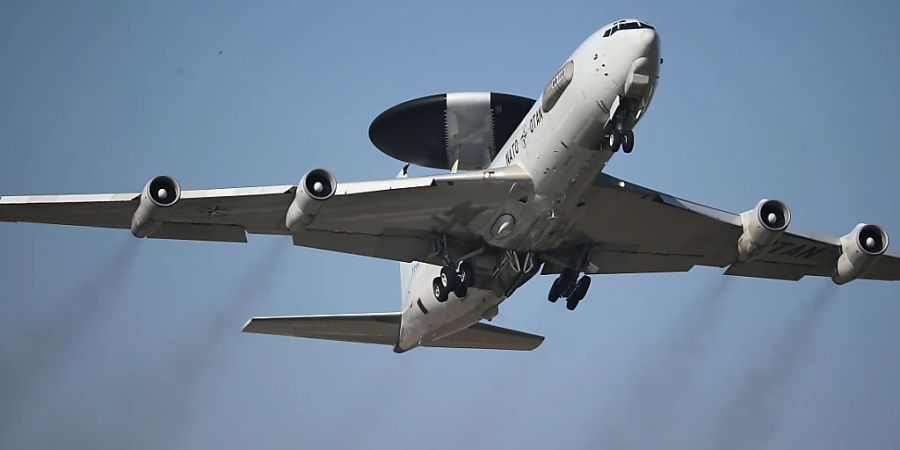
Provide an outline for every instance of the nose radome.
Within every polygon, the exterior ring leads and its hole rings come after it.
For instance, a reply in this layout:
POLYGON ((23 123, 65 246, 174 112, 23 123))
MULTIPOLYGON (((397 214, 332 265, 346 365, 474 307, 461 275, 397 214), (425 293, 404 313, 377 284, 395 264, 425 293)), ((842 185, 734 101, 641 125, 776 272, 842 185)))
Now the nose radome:
POLYGON ((640 40, 644 47, 649 49, 656 44, 656 32, 652 29, 644 29, 639 31, 641 31, 640 40))

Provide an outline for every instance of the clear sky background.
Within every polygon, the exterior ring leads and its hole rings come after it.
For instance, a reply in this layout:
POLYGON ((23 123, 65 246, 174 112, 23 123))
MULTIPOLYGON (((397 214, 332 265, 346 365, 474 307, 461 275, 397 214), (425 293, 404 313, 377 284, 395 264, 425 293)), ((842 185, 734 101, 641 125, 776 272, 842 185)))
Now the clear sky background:
MULTIPOLYGON (((698 268, 683 274, 596 276, 589 296, 574 313, 545 300, 552 278, 536 278, 503 305, 495 323, 548 336, 542 347, 531 353, 422 349, 395 356, 390 348, 242 334, 240 328, 249 316, 396 311, 401 303, 396 263, 293 247, 288 239, 253 236, 247 245, 135 240, 126 231, 0 223, 0 448, 20 448, 634 448, 889 449, 900 440, 900 283, 861 281, 833 289, 829 280, 810 278, 798 283, 721 277, 719 269, 698 268)), ((367 126, 380 111, 410 98, 448 91, 499 91, 535 97, 574 48, 594 30, 620 17, 639 17, 657 26, 665 60, 653 105, 637 129, 637 150, 613 158, 607 172, 672 194, 733 211, 749 210, 762 197, 783 199, 793 210, 793 228, 840 236, 861 221, 882 224, 900 243, 900 90, 900 10, 895 2, 421 2, 208 2, 3 2, 0 9, 0 194, 137 192, 152 175, 173 174, 186 189, 293 183, 313 167, 327 167, 342 181, 392 177, 401 166, 369 144, 367 126)))

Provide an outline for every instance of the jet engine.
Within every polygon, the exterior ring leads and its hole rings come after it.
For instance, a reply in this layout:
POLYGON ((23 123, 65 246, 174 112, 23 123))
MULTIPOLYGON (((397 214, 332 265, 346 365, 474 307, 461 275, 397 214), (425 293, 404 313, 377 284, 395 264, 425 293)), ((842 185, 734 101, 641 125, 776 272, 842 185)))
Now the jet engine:
POLYGON ((781 201, 763 199, 753 209, 740 214, 743 228, 743 233, 738 240, 737 251, 737 259, 741 262, 748 262, 760 254, 768 247, 783 233, 790 223, 791 215, 789 208, 781 201))
POLYGON ((141 194, 139 205, 132 218, 131 230, 133 235, 140 238, 146 237, 156 232, 170 213, 173 207, 181 197, 181 189, 179 185, 173 178, 166 176, 157 176, 148 181, 141 194))
POLYGON ((285 225, 291 232, 299 232, 309 223, 325 201, 331 198, 336 190, 336 181, 332 174, 323 169, 313 169, 303 177, 298 185, 295 197, 286 214, 285 225))
POLYGON ((840 238, 842 253, 838 259, 835 272, 832 277, 833 282, 837 284, 844 284, 859 277, 885 252, 888 246, 888 236, 885 230, 879 226, 860 223, 848 234, 840 238))

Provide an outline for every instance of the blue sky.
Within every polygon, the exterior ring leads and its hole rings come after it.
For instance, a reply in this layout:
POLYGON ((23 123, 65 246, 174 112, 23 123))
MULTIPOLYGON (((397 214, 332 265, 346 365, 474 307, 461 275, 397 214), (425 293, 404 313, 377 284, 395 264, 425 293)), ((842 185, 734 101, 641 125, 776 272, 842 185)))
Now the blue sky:
MULTIPOLYGON (((833 289, 823 278, 789 282, 721 278, 721 270, 698 268, 686 274, 598 276, 588 297, 574 314, 545 300, 552 278, 535 279, 504 304, 495 323, 548 336, 542 347, 531 353, 423 349, 396 356, 389 348, 240 334, 248 316, 393 311, 400 303, 396 263, 291 247, 288 239, 252 236, 248 245, 134 240, 128 232, 0 223, 0 445, 4 448, 357 448, 362 447, 429 448, 760 448, 887 449, 900 442, 900 284, 864 281, 833 289)), ((878 223, 899 237, 900 94, 893 84, 900 67, 900 11, 894 2, 633 2, 426 2, 366 3, 2 2, 0 15, 0 194, 137 192, 152 175, 173 174, 186 189, 291 183, 312 167, 328 167, 340 181, 392 177, 401 166, 368 143, 367 124, 384 109, 407 99, 447 91, 498 91, 534 97, 573 49, 594 30, 620 17, 640 17, 658 27, 665 61, 653 105, 637 129, 636 152, 617 155, 606 169, 610 174, 732 212, 749 209, 762 197, 782 199, 792 207, 794 228, 842 236, 859 221, 878 223)))

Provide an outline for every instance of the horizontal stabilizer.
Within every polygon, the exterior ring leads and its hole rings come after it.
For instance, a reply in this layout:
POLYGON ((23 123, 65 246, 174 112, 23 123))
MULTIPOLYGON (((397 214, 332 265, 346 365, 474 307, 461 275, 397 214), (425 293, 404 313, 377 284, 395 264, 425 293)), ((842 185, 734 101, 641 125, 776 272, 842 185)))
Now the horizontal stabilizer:
MULTIPOLYGON (((369 314, 327 315, 282 317, 265 317, 253 318, 244 326, 243 331, 247 332, 349 342, 395 345, 398 340, 401 317, 401 313, 374 313, 369 314)), ((526 351, 536 349, 542 342, 544 337, 482 323, 477 323, 467 329, 434 341, 422 342, 423 347, 433 347, 514 350, 526 351)))
POLYGON ((283 317, 259 317, 250 319, 241 331, 247 332, 319 339, 339 341, 393 345, 398 341, 401 313, 375 313, 368 314, 326 315, 283 317))
POLYGON ((531 351, 538 347, 543 341, 545 337, 479 322, 468 328, 435 341, 425 342, 422 346, 429 347, 462 348, 531 351))

